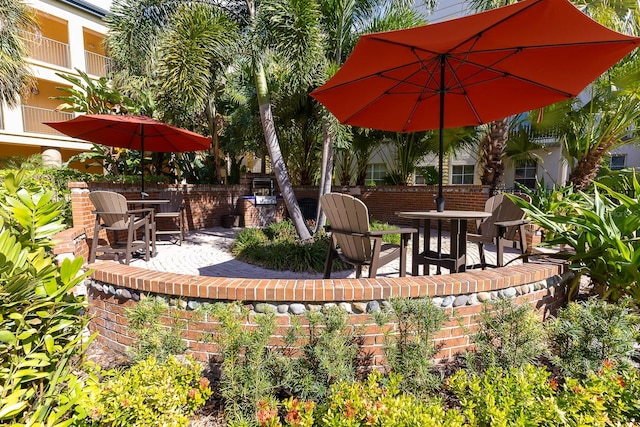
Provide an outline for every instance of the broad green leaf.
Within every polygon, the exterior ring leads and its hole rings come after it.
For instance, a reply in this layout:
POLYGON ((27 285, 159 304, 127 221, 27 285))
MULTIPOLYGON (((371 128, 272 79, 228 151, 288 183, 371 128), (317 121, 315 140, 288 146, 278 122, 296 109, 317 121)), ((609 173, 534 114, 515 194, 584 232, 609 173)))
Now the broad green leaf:
POLYGON ((12 345, 16 343, 17 340, 14 334, 9 331, 5 330, 0 330, 0 341, 3 342, 7 343, 12 345))

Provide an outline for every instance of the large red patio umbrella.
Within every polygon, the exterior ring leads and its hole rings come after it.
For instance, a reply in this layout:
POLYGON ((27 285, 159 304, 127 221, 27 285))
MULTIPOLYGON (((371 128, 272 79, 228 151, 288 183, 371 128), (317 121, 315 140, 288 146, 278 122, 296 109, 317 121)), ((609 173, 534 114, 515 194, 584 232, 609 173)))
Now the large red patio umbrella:
POLYGON ((142 180, 141 191, 144 196, 144 151, 163 152, 183 152, 205 150, 210 148, 210 139, 194 132, 172 126, 149 117, 138 115, 130 115, 88 114, 79 116, 67 121, 59 122, 49 122, 45 124, 69 136, 108 146, 126 148, 141 151, 142 180))
POLYGON ((587 85, 640 44, 640 39, 615 32, 592 20, 566 0, 525 0, 519 3, 440 23, 403 30, 377 33, 362 36, 344 66, 325 84, 310 94, 323 104, 344 124, 398 132, 411 132, 440 129, 439 179, 437 209, 443 211, 442 182, 443 128, 478 125, 577 96, 587 85))

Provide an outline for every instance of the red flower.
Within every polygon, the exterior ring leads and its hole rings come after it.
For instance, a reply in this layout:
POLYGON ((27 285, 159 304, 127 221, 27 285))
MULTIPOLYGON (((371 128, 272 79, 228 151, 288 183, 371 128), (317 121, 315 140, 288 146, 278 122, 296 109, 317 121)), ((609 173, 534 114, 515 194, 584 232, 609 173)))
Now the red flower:
POLYGON ((188 397, 192 399, 195 399, 198 393, 198 391, 194 388, 192 388, 188 393, 188 397))
POLYGON ((298 410, 293 409, 287 413, 286 417, 286 421, 293 425, 300 425, 302 420, 301 419, 300 414, 298 410))
POLYGON ((578 385, 574 385, 572 388, 574 392, 578 394, 582 393, 582 388, 578 385))
POLYGON ((258 421, 259 421, 261 426, 266 426, 276 415, 277 417, 277 410, 268 408, 268 403, 267 406, 263 409, 259 410, 257 414, 258 421))
POLYGON ((558 381, 552 378, 548 381, 550 386, 555 392, 558 388, 558 381))
POLYGON ((619 386, 623 388, 626 387, 626 383, 622 377, 621 376, 617 376, 615 379, 619 385, 619 386))
POLYGON ((609 369, 613 368, 613 362, 610 360, 605 360, 601 363, 603 363, 603 366, 609 369))
POLYGON ((210 382, 207 378, 203 377, 199 379, 199 382, 200 388, 203 389, 207 388, 210 384, 210 382))

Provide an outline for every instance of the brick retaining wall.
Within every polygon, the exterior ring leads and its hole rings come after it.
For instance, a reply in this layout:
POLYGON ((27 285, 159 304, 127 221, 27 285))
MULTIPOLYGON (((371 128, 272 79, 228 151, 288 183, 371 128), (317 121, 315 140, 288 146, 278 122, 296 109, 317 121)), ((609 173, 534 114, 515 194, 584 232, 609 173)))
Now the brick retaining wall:
MULTIPOLYGON (((368 364, 375 366, 384 365, 382 332, 373 319, 371 312, 377 310, 390 297, 431 297, 451 318, 436 338, 441 347, 436 359, 445 360, 468 348, 471 344, 464 329, 474 331, 482 306, 481 301, 512 297, 516 303, 530 303, 536 310, 541 320, 548 317, 567 301, 566 290, 570 275, 562 264, 534 262, 517 266, 448 275, 395 278, 312 280, 268 280, 194 276, 145 270, 140 268, 102 261, 89 266, 94 270, 88 292, 92 319, 90 329, 99 333, 97 340, 115 351, 124 352, 133 339, 128 330, 124 309, 135 305, 142 297, 154 296, 186 309, 177 311, 185 324, 182 334, 189 346, 188 352, 205 362, 217 351, 213 345, 202 341, 202 337, 211 333, 215 326, 207 315, 195 316, 191 310, 208 303, 241 301, 253 310, 247 325, 255 325, 252 319, 256 312, 275 311, 277 315, 278 330, 273 338, 273 345, 293 326, 292 317, 309 310, 319 310, 325 305, 337 305, 349 312, 351 325, 362 327, 361 357, 370 357, 368 364)), ((389 323, 388 328, 395 329, 397 325, 389 323)), ((164 321, 169 321, 169 314, 164 321)))

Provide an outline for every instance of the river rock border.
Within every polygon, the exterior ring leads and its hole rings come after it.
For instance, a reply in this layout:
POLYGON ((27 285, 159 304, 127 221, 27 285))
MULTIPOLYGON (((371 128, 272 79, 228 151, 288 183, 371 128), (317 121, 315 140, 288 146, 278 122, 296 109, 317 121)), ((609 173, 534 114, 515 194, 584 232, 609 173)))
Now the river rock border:
MULTIPOLYGON (((431 297, 431 301, 435 306, 443 309, 477 305, 502 299, 512 299, 518 296, 525 295, 536 291, 553 288, 572 278, 573 274, 569 272, 564 277, 557 275, 528 284, 492 291, 487 291, 458 295, 447 295, 431 297)), ((313 303, 287 302, 276 303, 261 301, 244 302, 245 306, 254 314, 259 313, 274 313, 278 315, 304 315, 306 311, 313 312, 321 311, 325 307, 338 307, 350 314, 361 314, 377 312, 383 307, 389 307, 391 303, 387 299, 366 301, 313 303)), ((116 286, 90 278, 88 284, 95 292, 102 293, 106 296, 111 296, 124 301, 129 299, 136 302, 149 297, 154 297, 171 307, 187 310, 196 310, 204 304, 218 302, 229 302, 229 300, 213 300, 198 298, 183 299, 161 294, 147 293, 116 286)))

